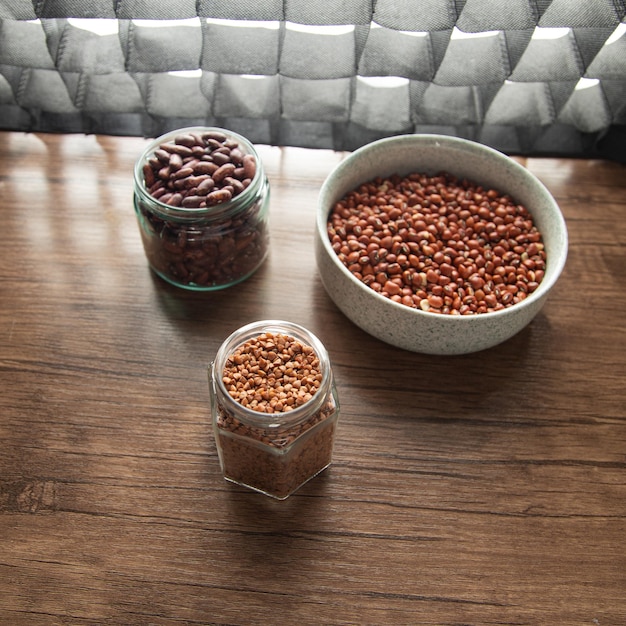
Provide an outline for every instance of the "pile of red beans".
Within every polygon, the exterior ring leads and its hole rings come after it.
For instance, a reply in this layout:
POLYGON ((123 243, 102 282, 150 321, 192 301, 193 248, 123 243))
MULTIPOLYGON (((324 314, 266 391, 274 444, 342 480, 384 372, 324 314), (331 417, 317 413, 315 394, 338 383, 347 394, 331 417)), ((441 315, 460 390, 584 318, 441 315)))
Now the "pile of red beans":
POLYGON ((334 206, 329 215, 328 234, 335 253, 352 274, 375 291, 399 303, 428 312, 456 315, 480 314, 500 310, 520 302, 537 289, 545 273, 546 255, 541 235, 527 209, 495 189, 486 189, 471 181, 458 179, 446 173, 431 176, 415 173, 404 177, 397 175, 372 180, 350 192, 334 206))

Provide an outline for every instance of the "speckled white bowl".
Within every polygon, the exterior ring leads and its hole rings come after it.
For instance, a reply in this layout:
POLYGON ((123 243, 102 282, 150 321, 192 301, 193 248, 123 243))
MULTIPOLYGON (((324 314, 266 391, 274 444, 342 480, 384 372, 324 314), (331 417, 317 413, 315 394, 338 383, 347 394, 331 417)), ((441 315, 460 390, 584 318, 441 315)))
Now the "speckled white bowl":
POLYGON ((318 201, 315 249, 317 265, 324 287, 339 309, 354 323, 368 333, 389 344, 414 352, 444 355, 471 353, 494 346, 512 337, 528 324, 540 310, 562 271, 567 257, 568 241, 566 225, 557 203, 542 183, 524 167, 504 154, 478 143, 454 137, 434 135, 406 135, 379 140, 356 150, 334 168, 321 188, 318 201), (434 174, 445 171, 511 195, 512 199, 528 208, 543 237, 547 258, 546 273, 539 287, 526 299, 503 310, 467 316, 456 316, 426 312, 397 303, 377 293, 358 280, 340 261, 331 246, 327 233, 327 221, 330 210, 339 199, 362 183, 379 176, 417 172, 434 174))

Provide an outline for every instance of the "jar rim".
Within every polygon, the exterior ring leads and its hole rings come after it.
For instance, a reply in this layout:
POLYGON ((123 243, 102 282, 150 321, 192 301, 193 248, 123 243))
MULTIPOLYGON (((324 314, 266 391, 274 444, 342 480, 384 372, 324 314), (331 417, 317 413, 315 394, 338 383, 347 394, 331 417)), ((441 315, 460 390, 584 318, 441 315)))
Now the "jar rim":
POLYGON ((136 190, 140 191, 146 200, 151 203, 150 209, 168 218, 177 217, 181 219, 194 218, 220 217, 227 213, 234 212, 248 201, 250 196, 257 193, 265 178, 261 160, 253 143, 245 137, 234 131, 220 127, 206 126, 191 126, 171 130, 151 140, 136 160, 133 172, 133 176, 136 190), (164 203, 151 195, 146 187, 143 172, 143 165, 158 146, 179 135, 203 132, 219 132, 236 141, 244 148, 244 153, 254 155, 257 165, 255 175, 249 185, 240 193, 236 195, 229 201, 207 207, 198 208, 176 207, 164 203))
POLYGON ((328 353, 320 339, 313 333, 301 325, 281 320, 261 320, 244 325, 229 335, 219 348, 214 359, 209 366, 209 378, 225 397, 230 398, 236 407, 238 418, 243 418, 248 424, 267 429, 276 429, 292 426, 308 418, 312 410, 320 408, 324 401, 331 383, 332 375, 328 353), (284 412, 263 413, 246 407, 231 398, 223 382, 222 374, 226 359, 231 355, 236 348, 247 341, 264 333, 269 332, 276 334, 287 334, 308 345, 313 349, 320 362, 322 377, 319 387, 310 399, 295 409, 284 412))

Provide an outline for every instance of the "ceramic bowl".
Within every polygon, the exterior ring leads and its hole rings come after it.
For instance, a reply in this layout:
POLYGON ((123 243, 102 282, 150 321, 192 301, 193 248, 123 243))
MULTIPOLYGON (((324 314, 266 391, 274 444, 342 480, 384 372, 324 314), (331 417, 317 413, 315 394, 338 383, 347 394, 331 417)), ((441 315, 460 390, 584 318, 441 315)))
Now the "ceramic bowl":
POLYGON ((454 137, 434 135, 403 135, 373 142, 351 153, 333 169, 321 187, 318 200, 315 246, 316 261, 322 282, 328 294, 345 316, 364 331, 393 346, 415 352, 443 355, 463 354, 483 350, 504 342, 529 324, 541 309, 560 275, 567 257, 568 243, 566 224, 557 203, 543 184, 522 165, 502 153, 478 143, 454 137), (443 171, 510 195, 515 201, 528 209, 543 238, 547 260, 545 275, 538 288, 524 300, 501 310, 471 315, 452 315, 424 311, 395 302, 371 289, 354 276, 341 262, 332 248, 327 232, 327 219, 332 208, 345 194, 377 176, 402 175, 417 172, 433 175, 443 171))

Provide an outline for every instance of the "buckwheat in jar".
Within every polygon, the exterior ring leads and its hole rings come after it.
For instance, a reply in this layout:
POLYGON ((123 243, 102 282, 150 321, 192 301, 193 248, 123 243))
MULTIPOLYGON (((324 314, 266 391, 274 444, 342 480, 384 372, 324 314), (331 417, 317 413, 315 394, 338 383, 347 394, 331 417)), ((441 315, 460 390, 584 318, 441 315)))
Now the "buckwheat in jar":
POLYGON ((269 186, 261 161, 254 147, 248 140, 234 132, 211 127, 192 127, 173 131, 152 141, 136 163, 134 171, 134 204, 144 248, 150 267, 163 279, 179 287, 200 291, 221 289, 243 281, 258 269, 266 257, 269 245, 268 222, 269 186))
POLYGON ((269 320, 251 323, 234 332, 220 347, 209 371, 209 379, 213 427, 222 472, 226 479, 279 499, 284 499, 331 464, 339 404, 328 353, 318 338, 306 329, 293 323, 269 320))

